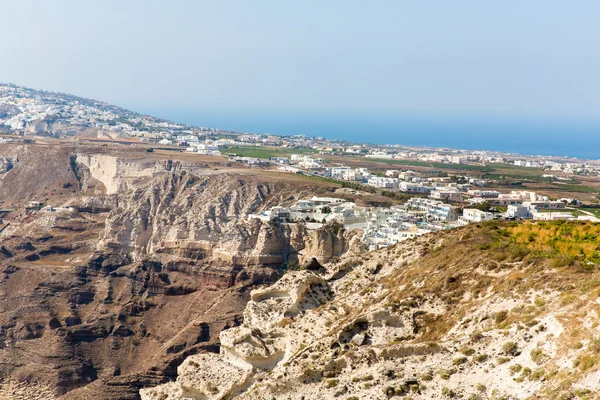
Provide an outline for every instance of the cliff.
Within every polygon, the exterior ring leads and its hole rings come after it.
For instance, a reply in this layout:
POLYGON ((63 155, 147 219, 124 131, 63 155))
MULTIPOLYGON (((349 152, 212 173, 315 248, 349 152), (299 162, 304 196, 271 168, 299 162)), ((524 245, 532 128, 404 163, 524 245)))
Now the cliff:
MULTIPOLYGON (((84 156, 61 150, 57 165, 74 184, 73 190, 79 195, 70 202, 78 211, 67 213, 49 213, 18 210, 10 214, 0 238, 0 372, 5 384, 0 386, 0 398, 17 396, 74 399, 138 399, 140 388, 159 384, 176 376, 176 367, 190 355, 217 352, 219 332, 239 325, 251 289, 276 281, 286 269, 309 263, 315 258, 325 262, 348 251, 354 246, 352 236, 342 230, 326 227, 318 231, 309 231, 302 225, 291 226, 246 219, 245 214, 311 194, 312 188, 258 178, 252 174, 216 173, 199 177, 170 162, 127 159, 104 154, 84 156)), ((35 177, 22 164, 30 150, 5 155, 14 165, 4 174, 35 177)), ((40 168, 39 159, 30 168, 40 168)), ((13 182, 5 177, 2 182, 13 182)))
POLYGON ((184 256, 194 253, 194 258, 209 258, 229 263, 234 266, 263 264, 276 265, 287 263, 306 262, 314 257, 325 262, 347 251, 350 245, 345 230, 335 232, 331 227, 310 231, 302 224, 285 225, 272 222, 267 223, 254 219, 248 220, 247 215, 275 205, 289 203, 305 195, 309 195, 309 191, 276 182, 258 182, 255 177, 226 174, 199 176, 183 171, 165 174, 118 197, 118 208, 113 209, 107 218, 105 229, 98 244, 99 249, 105 247, 130 253, 134 258, 152 254, 156 255, 173 254, 184 256))
POLYGON ((178 367, 178 380, 140 391, 143 400, 206 399, 402 399, 437 399, 458 398, 481 399, 591 399, 600 396, 597 326, 600 322, 597 299, 600 279, 597 250, 598 226, 588 223, 500 223, 495 222, 422 237, 378 251, 357 256, 350 254, 326 265, 322 271, 292 271, 268 288, 253 290, 245 310, 243 324, 220 333, 220 355, 191 356, 178 367))

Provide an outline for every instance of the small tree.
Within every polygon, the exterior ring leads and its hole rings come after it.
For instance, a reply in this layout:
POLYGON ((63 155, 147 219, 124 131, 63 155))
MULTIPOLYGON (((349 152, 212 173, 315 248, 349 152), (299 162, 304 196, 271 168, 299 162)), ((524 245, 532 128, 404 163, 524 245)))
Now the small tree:
POLYGON ((491 209, 491 206, 489 202, 487 201, 485 201, 474 206, 476 209, 487 212, 488 211, 491 209))

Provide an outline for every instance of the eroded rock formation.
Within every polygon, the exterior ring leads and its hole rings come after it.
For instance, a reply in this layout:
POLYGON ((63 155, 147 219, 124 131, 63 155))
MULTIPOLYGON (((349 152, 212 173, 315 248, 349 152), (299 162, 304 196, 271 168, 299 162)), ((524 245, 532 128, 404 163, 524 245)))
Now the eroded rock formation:
MULTIPOLYGON (((319 271, 292 271, 270 287, 253 290, 241 324, 220 333, 220 354, 204 358, 191 357, 180 366, 177 380, 140 391, 143 400, 220 399, 303 399, 439 399, 458 398, 481 399, 557 399, 596 398, 600 392, 599 369, 594 359, 599 350, 597 334, 597 281, 589 281, 599 274, 596 267, 574 263, 560 267, 545 256, 526 257, 528 253, 510 238, 520 230, 493 225, 476 227, 472 226, 399 243, 389 248, 357 256, 350 254, 322 266, 319 271)), ((591 227, 577 227, 582 232, 591 227)))
MULTIPOLYGON (((314 257, 324 261, 341 255, 352 246, 352 237, 345 232, 325 227, 322 232, 309 231, 303 226, 247 220, 246 215, 276 204, 285 203, 310 194, 310 186, 299 187, 271 180, 258 179, 251 174, 212 173, 203 177, 168 162, 135 165, 134 161, 116 161, 116 176, 108 160, 103 171, 98 171, 97 160, 82 161, 81 156, 63 152, 55 161, 64 173, 64 181, 56 177, 50 182, 58 188, 57 200, 71 190, 81 195, 69 202, 76 211, 60 213, 16 210, 0 235, 0 372, 7 383, 0 395, 20 392, 23 382, 35 383, 30 392, 33 397, 38 386, 45 397, 49 390, 66 399, 138 399, 139 389, 175 378, 178 366, 188 357, 195 355, 200 359, 208 359, 219 350, 219 332, 241 324, 243 310, 252 288, 275 282, 287 268, 299 268, 314 257), (119 183, 111 186, 113 177, 119 183)), ((12 185, 15 181, 34 176, 20 163, 1 177, 0 185, 12 185)), ((34 200, 40 191, 32 185, 19 189, 26 199, 34 200)))

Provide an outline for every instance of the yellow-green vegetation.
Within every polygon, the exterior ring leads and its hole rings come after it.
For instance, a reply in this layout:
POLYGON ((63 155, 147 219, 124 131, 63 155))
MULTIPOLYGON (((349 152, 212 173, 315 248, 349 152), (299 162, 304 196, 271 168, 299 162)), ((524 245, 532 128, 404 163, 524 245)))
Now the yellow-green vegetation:
POLYGON ((475 354, 475 350, 471 347, 464 345, 466 346, 462 346, 459 350, 463 355, 468 356, 475 354))
POLYGON ((223 151, 224 153, 237 155, 245 157, 249 157, 265 159, 276 156, 288 156, 292 154, 313 154, 317 152, 311 148, 293 148, 273 147, 251 146, 227 146, 223 151))
POLYGON ((399 396, 405 395, 409 390, 408 386, 402 385, 401 385, 396 387, 390 386, 386 387, 382 389, 386 396, 390 398, 394 396, 394 395, 399 396))
POLYGON ((467 363, 468 361, 467 357, 459 357, 453 360, 453 365, 457 366, 460 365, 467 363))
MULTIPOLYGON (((530 222, 491 221, 437 234, 419 248, 420 258, 403 266, 398 272, 376 282, 383 285, 383 291, 370 301, 384 301, 391 311, 414 313, 414 333, 401 344, 421 345, 438 342, 440 348, 445 348, 444 341, 459 327, 473 327, 461 340, 447 365, 437 371, 434 380, 448 380, 465 369, 489 367, 511 372, 515 382, 541 382, 542 398, 557 398, 552 388, 562 384, 571 389, 582 378, 600 369, 600 338, 594 339, 600 327, 600 304, 596 301, 600 296, 600 225, 582 221, 530 222), (519 332, 528 333, 542 340, 549 336, 557 347, 546 347, 540 340, 539 347, 530 347, 520 339, 524 336, 519 332), (574 358, 573 368, 557 369, 556 359, 574 358), (439 311, 421 313, 423 305, 440 304, 439 311), (520 355, 524 366, 512 366, 514 357, 520 355), (532 369, 529 359, 537 365, 532 369)), ((399 244, 385 249, 391 261, 408 251, 399 244)))
POLYGON ((453 398, 455 395, 454 391, 447 387, 443 387, 441 393, 443 397, 449 398, 453 398))
MULTIPOLYGON (((421 258, 409 266, 400 274, 392 276, 383 282, 392 292, 387 299, 392 308, 399 307, 410 299, 414 302, 429 295, 437 296, 448 305, 451 311, 443 315, 426 314, 418 318, 423 328, 413 341, 424 342, 439 340, 459 319, 468 314, 471 304, 488 293, 504 294, 508 296, 523 295, 532 291, 556 291, 564 303, 571 304, 578 301, 582 292, 600 292, 600 272, 594 261, 600 260, 600 226, 587 222, 507 222, 493 221, 463 228, 447 233, 443 249, 425 247, 421 258), (468 292, 471 303, 461 301, 468 292), (402 292, 394 291, 393 288, 405 286, 402 292), (424 281, 417 288, 411 284, 418 281, 424 281)), ((496 329, 508 329, 515 324, 530 327, 538 325, 540 316, 547 312, 546 300, 538 296, 533 301, 512 309, 506 309, 491 315, 496 329)), ((470 339, 475 343, 480 331, 470 339)))
POLYGON ((545 370, 542 368, 536 368, 530 375, 528 380, 535 381, 539 380, 543 378, 545 374, 545 370))
POLYGON ((495 170, 489 166, 474 165, 464 164, 448 164, 436 162, 421 161, 409 159, 385 159, 373 158, 368 161, 392 165, 426 167, 436 169, 442 169, 461 170, 474 171, 487 172, 495 170))
POLYGON ((337 385, 339 381, 338 379, 328 379, 326 382, 326 386, 330 388, 333 387, 337 386, 337 385))
POLYGON ((583 207, 582 206, 579 210, 592 213, 594 216, 599 217, 600 217, 600 208, 583 207))
POLYGON ((552 266, 558 268, 568 266, 577 263, 585 268, 586 263, 600 264, 600 225, 589 222, 579 222, 554 221, 552 222, 522 223, 507 229, 510 240, 517 245, 526 247, 530 252, 530 257, 550 257, 554 260, 552 266))
POLYGON ((419 375, 419 378, 424 381, 430 381, 434 378, 432 373, 430 372, 426 372, 419 375))
POLYGON ((503 353, 507 356, 514 356, 518 352, 518 348, 517 343, 510 341, 503 344, 502 349, 503 353))
POLYGON ((448 380, 456 371, 457 370, 451 369, 440 369, 438 372, 438 374, 441 379, 448 380))
POLYGON ((521 364, 516 364, 511 366, 510 366, 509 370, 511 374, 515 374, 521 371, 523 367, 522 366, 521 364))
POLYGON ((508 357, 498 357, 496 360, 497 364, 499 365, 507 363, 511 359, 508 357))
POLYGON ((530 354, 532 361, 538 364, 542 363, 545 360, 546 356, 543 351, 543 350, 539 348, 536 348, 531 350, 530 354))

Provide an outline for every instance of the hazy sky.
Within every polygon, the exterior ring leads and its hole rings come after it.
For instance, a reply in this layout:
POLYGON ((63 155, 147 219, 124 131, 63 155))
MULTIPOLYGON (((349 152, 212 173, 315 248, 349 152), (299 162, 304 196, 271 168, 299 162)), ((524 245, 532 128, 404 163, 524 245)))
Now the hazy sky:
POLYGON ((468 115, 526 115, 600 119, 600 0, 424 1, 280 0, 212 1, 190 0, 121 0, 117 1, 51 0, 0 0, 1 30, 0 81, 91 97, 138 110, 197 110, 221 112, 225 110, 307 112, 345 111, 403 113, 458 113, 468 115))

